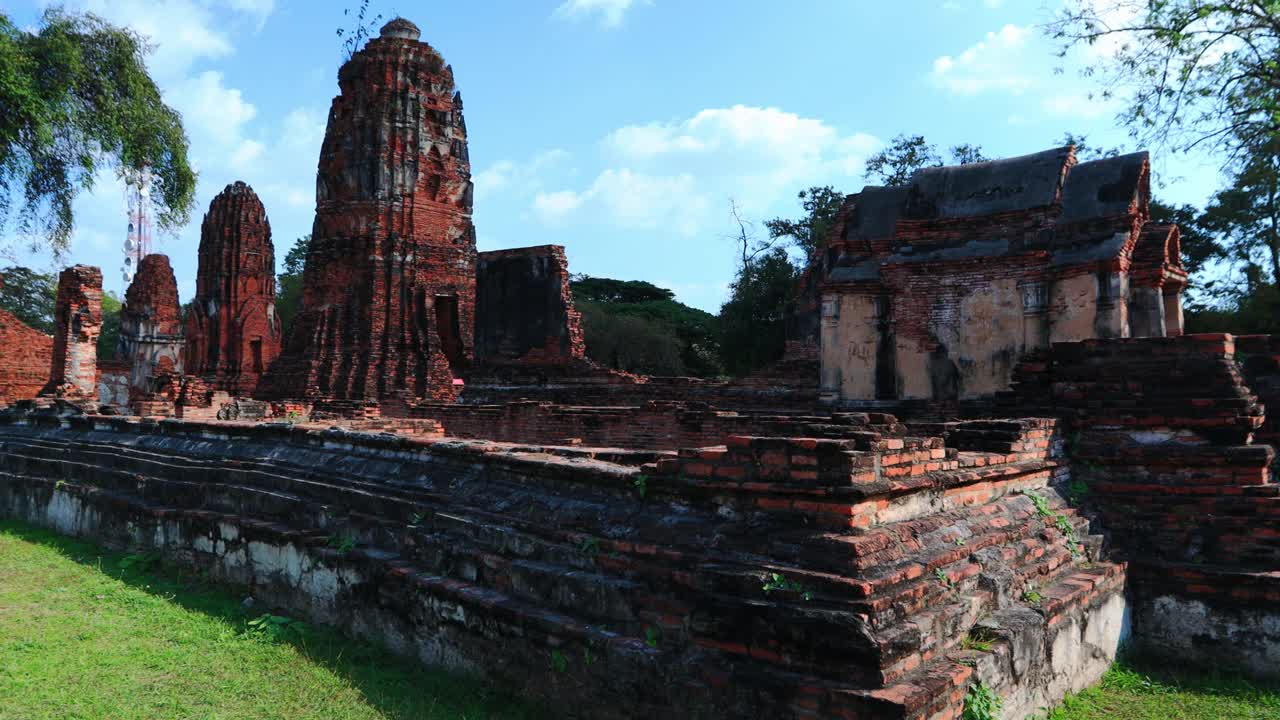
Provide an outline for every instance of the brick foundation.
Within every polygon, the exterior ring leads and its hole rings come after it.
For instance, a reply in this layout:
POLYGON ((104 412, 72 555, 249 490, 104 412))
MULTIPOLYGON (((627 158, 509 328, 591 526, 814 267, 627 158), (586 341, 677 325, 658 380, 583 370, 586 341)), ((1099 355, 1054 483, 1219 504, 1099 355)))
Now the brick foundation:
POLYGON ((150 549, 221 580, 251 585, 259 601, 381 641, 404 654, 482 674, 574 716, 608 717, 959 718, 967 685, 978 676, 1007 698, 1010 718, 1021 717, 1100 676, 1123 632, 1123 566, 1090 560, 1100 547, 1084 520, 1062 505, 1050 486, 1060 469, 1052 421, 981 422, 947 427, 949 441, 849 427, 820 438, 730 436, 722 446, 667 452, 560 448, 360 434, 241 423, 147 422, 26 412, 0 417, 0 512, 115 545, 150 549), (967 650, 961 641, 972 631, 991 639, 991 651, 967 650))
POLYGON ((1016 411, 1051 409, 1066 419, 1075 492, 1079 506, 1105 526, 1118 556, 1130 562, 1130 587, 1135 603, 1135 640, 1149 651, 1182 663, 1233 667, 1270 677, 1278 677, 1276 659, 1280 657, 1280 575, 1280 489, 1270 471, 1277 455, 1270 445, 1253 444, 1256 433, 1271 437, 1263 406, 1245 380, 1244 368, 1265 388, 1275 366, 1270 339, 1251 337, 1238 344, 1232 335, 1195 335, 1176 338, 1099 341, 1060 344, 1021 365, 1013 390, 1001 400, 1016 411), (1240 346, 1254 351, 1241 358, 1240 346))

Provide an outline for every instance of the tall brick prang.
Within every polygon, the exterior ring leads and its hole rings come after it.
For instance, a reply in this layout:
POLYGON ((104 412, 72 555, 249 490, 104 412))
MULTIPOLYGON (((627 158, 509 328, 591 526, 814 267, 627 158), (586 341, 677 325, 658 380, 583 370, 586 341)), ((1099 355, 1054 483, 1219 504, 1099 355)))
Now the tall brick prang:
POLYGON ((181 357, 183 345, 183 332, 176 281, 168 256, 152 253, 140 262, 138 272, 127 290, 121 313, 119 357, 131 364, 130 384, 134 393, 145 394, 152 391, 152 379, 160 372, 167 373, 182 372, 181 357))
POLYGON ((275 309, 274 252, 269 221, 264 206, 252 188, 241 181, 227 186, 212 202, 202 224, 196 294, 186 321, 183 367, 186 373, 202 377, 214 388, 242 396, 251 392, 266 369, 279 353, 281 336, 275 309))
POLYGON ((339 70, 340 95, 333 101, 318 166, 316 215, 304 276, 303 307, 290 330, 285 350, 263 385, 263 396, 359 401, 453 397, 460 372, 473 356, 476 248, 471 214, 473 193, 461 99, 455 90, 452 70, 435 50, 420 40, 417 26, 397 18, 339 70))
POLYGON ((97 397, 97 344, 102 324, 102 274, 99 268, 77 264, 62 271, 59 278, 54 315, 55 329, 50 378, 42 394, 62 397, 92 399, 97 397))

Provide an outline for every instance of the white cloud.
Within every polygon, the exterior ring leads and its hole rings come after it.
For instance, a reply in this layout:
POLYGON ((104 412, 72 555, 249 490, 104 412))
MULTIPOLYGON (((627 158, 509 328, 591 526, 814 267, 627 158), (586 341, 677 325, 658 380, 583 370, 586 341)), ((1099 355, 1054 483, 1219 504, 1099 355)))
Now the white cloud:
POLYGON ((264 144, 254 140, 243 140, 232 152, 228 161, 229 166, 237 171, 244 172, 256 166, 256 162, 263 154, 266 148, 264 144))
POLYGON ((274 10, 275 4, 275 0, 228 0, 228 4, 232 9, 247 13, 253 16, 257 19, 259 30, 264 25, 266 20, 274 10))
POLYGON ((576 19, 586 16, 599 15, 601 25, 606 28, 616 28, 622 24, 625 14, 632 7, 652 4, 647 0, 565 0, 554 10, 554 15, 561 18, 576 19))
POLYGON ((541 219, 550 223, 556 223, 562 221, 571 213, 579 208, 584 203, 584 196, 572 191, 566 190, 549 193, 537 193, 534 198, 533 209, 541 219))
MULTIPOLYGON (((791 199, 800 188, 825 182, 856 182, 866 157, 881 145, 875 137, 858 133, 846 135, 822 121, 773 108, 738 106, 703 110, 684 120, 626 126, 609 133, 600 144, 605 165, 586 189, 535 193, 531 203, 536 218, 556 224, 582 220, 636 229, 671 228, 684 235, 693 235, 721 222, 724 203, 731 197, 750 213, 765 213, 776 201, 791 199)), ((511 172, 507 164, 493 167, 489 184, 511 172)))
POLYGON ((1086 94, 1054 94, 1043 99, 1041 104, 1044 111, 1048 114, 1056 116, 1090 119, 1102 116, 1114 110, 1114 104, 1097 97, 1090 97, 1086 94))
POLYGON ((286 114, 282 121, 282 144, 299 151, 310 151, 318 154, 319 148, 322 142, 327 123, 327 117, 319 111, 303 107, 298 107, 286 114))
POLYGON ((1030 27, 1007 24, 997 31, 987 33, 984 39, 966 49, 957 56, 943 55, 934 60, 932 78, 936 84, 955 94, 972 95, 991 90, 1000 90, 1021 93, 1035 86, 1035 68, 1027 63, 1025 50, 1034 28, 1030 27))
POLYGON ((233 52, 233 47, 227 35, 217 27, 208 5, 190 0, 84 0, 78 6, 116 24, 128 26, 148 39, 155 49, 148 57, 148 66, 153 77, 161 81, 183 76, 196 60, 223 57, 233 52))
POLYGON ((541 175, 544 171, 557 165, 568 157, 568 153, 560 149, 554 149, 539 154, 528 162, 518 163, 508 160, 498 161, 474 175, 475 192, 478 199, 490 197, 507 192, 526 192, 539 190, 542 186, 541 175))
MULTIPOLYGON (((185 127, 194 139, 214 141, 222 149, 239 143, 244 125, 256 117, 257 113, 255 106, 244 99, 241 90, 225 87, 223 73, 211 70, 177 83, 166 99, 181 112, 185 127)), ((199 144, 193 142, 193 148, 199 148, 199 144)))

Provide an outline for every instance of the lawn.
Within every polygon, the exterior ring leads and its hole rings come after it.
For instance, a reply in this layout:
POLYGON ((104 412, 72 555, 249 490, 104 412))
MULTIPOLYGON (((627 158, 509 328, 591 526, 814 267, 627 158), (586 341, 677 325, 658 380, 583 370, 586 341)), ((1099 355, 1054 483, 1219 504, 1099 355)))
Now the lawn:
POLYGON ((242 606, 243 596, 157 566, 153 558, 111 552, 19 523, 0 522, 0 720, 251 719, 391 719, 532 718, 535 712, 471 679, 425 669, 323 628, 309 626, 242 606))
POLYGON ((1048 720, 1271 720, 1280 719, 1280 689, 1262 687, 1237 677, 1181 675, 1149 669, 1140 662, 1122 662, 1116 664, 1097 685, 1065 700, 1062 705, 1048 716, 1048 720))
MULTIPOLYGON (((537 718, 538 712, 471 679, 425 669, 328 630, 242 606, 242 595, 157 565, 152 557, 116 553, 19 523, 0 521, 0 720, 168 720, 182 718, 217 719, 386 719, 537 718)), ((1049 715, 1049 720, 1280 720, 1280 690, 1262 688, 1238 679, 1171 676, 1144 672, 1122 662, 1096 686, 1070 698, 1049 715)))

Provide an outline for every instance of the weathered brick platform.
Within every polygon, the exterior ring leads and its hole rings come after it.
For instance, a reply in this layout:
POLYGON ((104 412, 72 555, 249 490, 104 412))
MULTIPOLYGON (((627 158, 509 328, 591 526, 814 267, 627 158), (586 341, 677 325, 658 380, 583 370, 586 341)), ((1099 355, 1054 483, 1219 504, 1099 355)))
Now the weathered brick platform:
POLYGON ((1247 381, 1275 393, 1276 346, 1267 338, 1251 337, 1239 342, 1232 335, 1194 335, 1176 338, 1154 338, 1063 343, 1019 366, 1015 388, 1004 400, 1014 411, 1037 410, 1061 415, 1066 423, 1078 504, 1101 522, 1119 556, 1129 560, 1136 638, 1146 650, 1179 662, 1240 668, 1262 676, 1280 677, 1280 489, 1270 472, 1276 456, 1272 446, 1252 444, 1257 433, 1274 440, 1274 427, 1247 381))
POLYGON ((1123 566, 1096 560, 1101 540, 1051 490, 1063 473, 1053 420, 958 423, 942 428, 948 437, 913 437, 894 422, 828 424, 817 437, 730 436, 721 445, 678 451, 574 448, 308 430, 281 424, 151 422, 94 416, 59 417, 48 411, 0 415, 0 512, 115 545, 153 549, 222 580, 249 585, 261 602, 372 638, 425 661, 473 671, 582 717, 958 718, 967 687, 979 677, 1005 698, 1007 719, 1022 717, 1095 680, 1110 664, 1124 628, 1123 566), (986 651, 965 640, 973 635, 991 643, 986 651))

